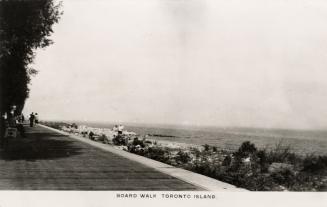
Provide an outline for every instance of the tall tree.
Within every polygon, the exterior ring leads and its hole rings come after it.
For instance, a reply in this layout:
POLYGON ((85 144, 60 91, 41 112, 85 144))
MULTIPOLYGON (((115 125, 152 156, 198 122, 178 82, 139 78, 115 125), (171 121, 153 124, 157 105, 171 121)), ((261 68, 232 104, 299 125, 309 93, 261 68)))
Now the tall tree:
POLYGON ((38 48, 43 48, 48 46, 53 43, 49 38, 52 32, 53 34, 52 26, 57 23, 62 13, 60 10, 61 6, 61 3, 55 3, 54 0, 0 0, 0 111, 1 115, 6 112, 9 112, 13 105, 17 105, 17 111, 21 112, 24 106, 26 98, 28 97, 29 91, 28 85, 32 75, 36 75, 37 71, 29 66, 33 62, 35 55, 35 50, 38 48))

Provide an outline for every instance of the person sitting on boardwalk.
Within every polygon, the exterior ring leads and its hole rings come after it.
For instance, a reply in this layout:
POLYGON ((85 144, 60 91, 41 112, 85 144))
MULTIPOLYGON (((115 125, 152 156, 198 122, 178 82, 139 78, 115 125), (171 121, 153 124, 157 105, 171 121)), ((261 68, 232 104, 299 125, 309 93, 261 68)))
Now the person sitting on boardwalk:
POLYGON ((25 130, 23 124, 24 122, 22 118, 20 117, 22 116, 18 116, 16 120, 16 125, 17 129, 19 132, 21 136, 22 137, 26 137, 25 130))
POLYGON ((5 118, 3 117, 2 123, 6 123, 0 127, 4 127, 5 128, 5 132, 4 135, 1 140, 1 147, 6 149, 9 143, 9 139, 12 138, 16 138, 17 134, 17 124, 16 119, 17 117, 13 115, 15 114, 10 114, 5 118))

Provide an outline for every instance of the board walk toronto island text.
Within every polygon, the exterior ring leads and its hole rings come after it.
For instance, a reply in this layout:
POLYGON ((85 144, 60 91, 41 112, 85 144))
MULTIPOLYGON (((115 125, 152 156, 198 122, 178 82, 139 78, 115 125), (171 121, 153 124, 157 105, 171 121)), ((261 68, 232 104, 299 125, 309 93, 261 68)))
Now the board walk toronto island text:
POLYGON ((145 199, 214 199, 216 198, 215 194, 209 193, 117 193, 116 196, 116 198, 124 199, 127 198, 131 198, 138 199, 136 198, 145 199))

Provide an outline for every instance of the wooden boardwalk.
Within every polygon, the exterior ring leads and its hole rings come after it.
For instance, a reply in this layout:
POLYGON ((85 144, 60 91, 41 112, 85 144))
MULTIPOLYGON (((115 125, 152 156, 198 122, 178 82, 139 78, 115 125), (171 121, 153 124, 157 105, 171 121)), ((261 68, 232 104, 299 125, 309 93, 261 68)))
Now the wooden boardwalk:
POLYGON ((160 172, 136 162, 120 156, 91 146, 68 137, 38 126, 32 128, 25 126, 27 133, 27 138, 16 137, 16 139, 10 140, 8 149, 0 151, 0 190, 113 190, 117 191, 122 190, 163 191, 183 191, 202 190, 195 186, 160 172))

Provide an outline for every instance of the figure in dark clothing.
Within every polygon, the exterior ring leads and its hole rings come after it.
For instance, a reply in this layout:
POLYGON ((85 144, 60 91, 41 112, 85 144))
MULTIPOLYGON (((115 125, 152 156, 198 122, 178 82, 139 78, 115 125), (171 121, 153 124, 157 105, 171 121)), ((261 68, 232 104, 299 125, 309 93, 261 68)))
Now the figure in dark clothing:
POLYGON ((0 134, 0 144, 1 148, 4 147, 5 141, 5 135, 6 125, 6 121, 4 117, 2 116, 1 115, 1 119, 0 134))
POLYGON ((23 125, 24 121, 23 116, 22 114, 18 119, 18 124, 17 122, 16 127, 22 138, 23 136, 23 138, 26 137, 25 130, 23 125))
POLYGON ((30 114, 29 120, 30 122, 30 127, 33 127, 34 126, 35 116, 33 112, 30 114))
POLYGON ((91 130, 89 133, 89 139, 94 140, 94 134, 91 130))
POLYGON ((24 115, 22 113, 21 115, 21 122, 24 123, 25 119, 24 115))
POLYGON ((4 133, 1 138, 1 148, 7 149, 6 148, 8 147, 9 141, 9 136, 12 135, 10 131, 9 133, 9 129, 12 129, 12 126, 16 127, 15 126, 15 119, 11 116, 7 116, 6 118, 2 117, 2 126, 0 127, 4 127, 5 130, 4 133))
POLYGON ((25 131, 24 127, 22 123, 18 123, 17 125, 17 129, 19 132, 21 136, 22 137, 26 137, 25 131))

